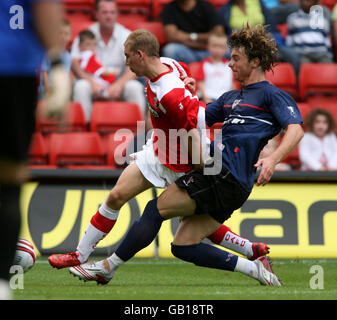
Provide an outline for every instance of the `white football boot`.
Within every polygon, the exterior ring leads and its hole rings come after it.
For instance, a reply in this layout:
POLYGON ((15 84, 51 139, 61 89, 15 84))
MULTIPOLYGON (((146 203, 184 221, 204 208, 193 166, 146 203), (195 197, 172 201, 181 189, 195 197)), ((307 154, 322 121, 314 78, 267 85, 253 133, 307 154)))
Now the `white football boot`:
POLYGON ((274 272, 273 272, 271 264, 269 257, 266 256, 262 256, 253 261, 257 266, 258 270, 258 279, 261 284, 261 285, 272 286, 278 286, 276 287, 282 286, 282 284, 280 280, 274 272))
POLYGON ((71 267, 69 270, 70 273, 77 277, 81 280, 85 281, 96 281, 98 285, 99 284, 107 284, 112 278, 114 274, 114 270, 110 270, 110 267, 108 262, 106 259, 101 261, 95 262, 89 262, 76 266, 71 267))

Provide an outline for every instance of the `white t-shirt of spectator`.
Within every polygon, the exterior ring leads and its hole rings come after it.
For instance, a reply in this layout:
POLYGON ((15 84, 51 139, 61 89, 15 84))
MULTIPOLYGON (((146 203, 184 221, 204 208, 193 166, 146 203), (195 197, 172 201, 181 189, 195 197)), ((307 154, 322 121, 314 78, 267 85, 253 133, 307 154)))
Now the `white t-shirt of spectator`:
MULTIPOLYGON (((100 32, 99 23, 95 23, 88 28, 95 34, 97 42, 96 53, 97 58, 102 64, 105 67, 115 71, 118 75, 124 72, 125 66, 124 43, 131 31, 119 23, 115 23, 112 35, 107 44, 102 40, 100 32)), ((78 46, 80 38, 76 37, 73 42, 71 51, 71 55, 73 59, 80 59, 80 52, 78 46)))
POLYGON ((202 59, 199 70, 196 75, 196 80, 204 81, 205 92, 208 98, 215 100, 221 96, 224 93, 232 89, 233 81, 233 75, 232 70, 228 67, 229 62, 225 59, 217 63, 213 62, 210 58, 207 58, 203 60, 202 59))

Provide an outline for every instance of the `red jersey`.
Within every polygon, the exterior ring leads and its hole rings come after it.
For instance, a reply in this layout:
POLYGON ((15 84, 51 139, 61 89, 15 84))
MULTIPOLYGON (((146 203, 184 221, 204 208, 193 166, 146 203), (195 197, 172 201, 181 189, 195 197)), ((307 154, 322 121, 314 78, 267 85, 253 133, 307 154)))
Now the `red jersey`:
POLYGON ((172 59, 161 57, 161 62, 168 66, 170 70, 147 82, 147 95, 148 105, 151 115, 152 124, 154 129, 153 141, 154 151, 163 165, 176 172, 189 172, 192 168, 191 161, 186 150, 181 158, 181 149, 180 142, 175 133, 180 129, 185 129, 187 132, 192 129, 197 127, 199 106, 205 107, 205 104, 199 101, 197 96, 189 91, 185 86, 181 77, 190 76, 187 66, 172 59))

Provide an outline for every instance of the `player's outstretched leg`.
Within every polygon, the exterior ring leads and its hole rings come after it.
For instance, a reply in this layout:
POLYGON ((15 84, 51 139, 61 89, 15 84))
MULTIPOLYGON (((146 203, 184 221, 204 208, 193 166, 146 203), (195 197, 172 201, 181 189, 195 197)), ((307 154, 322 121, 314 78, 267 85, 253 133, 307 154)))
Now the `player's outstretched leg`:
POLYGON ((136 253, 150 244, 156 236, 164 220, 161 216, 157 208, 157 198, 149 202, 146 207, 142 216, 138 220, 134 222, 120 245, 114 254, 107 259, 96 262, 90 262, 69 268, 70 273, 82 280, 87 281, 95 281, 100 284, 105 284, 109 282, 113 276, 115 271, 119 266, 133 257, 136 253))
POLYGON ((76 251, 63 254, 54 254, 48 257, 49 263, 54 267, 60 269, 62 268, 76 266, 86 262, 91 254, 95 249, 97 244, 112 230, 119 215, 120 208, 128 201, 143 191, 152 187, 152 184, 144 177, 135 163, 131 163, 123 172, 119 178, 116 185, 111 191, 106 201, 100 207, 91 219, 89 224, 77 247, 76 251), (133 183, 129 184, 131 180, 133 183))
POLYGON ((248 239, 242 237, 233 232, 229 227, 225 225, 221 225, 217 230, 208 237, 213 243, 241 254, 245 256, 250 260, 254 260, 261 256, 269 254, 269 247, 264 243, 252 242, 248 239))

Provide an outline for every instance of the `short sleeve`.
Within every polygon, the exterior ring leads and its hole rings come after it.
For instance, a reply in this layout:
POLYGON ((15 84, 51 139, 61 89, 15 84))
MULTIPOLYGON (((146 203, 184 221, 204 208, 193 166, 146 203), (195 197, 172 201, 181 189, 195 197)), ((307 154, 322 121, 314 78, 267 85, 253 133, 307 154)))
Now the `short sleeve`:
POLYGON ((175 88, 163 96, 160 102, 165 111, 167 115, 172 121, 173 124, 176 129, 185 129, 188 131, 192 129, 197 127, 197 118, 198 110, 200 102, 197 98, 190 95, 185 95, 186 89, 182 88, 175 88))
POLYGON ((283 91, 279 90, 273 92, 269 92, 269 96, 270 102, 269 108, 271 112, 283 129, 290 124, 302 124, 303 120, 300 112, 296 103, 291 96, 287 93, 283 91))

